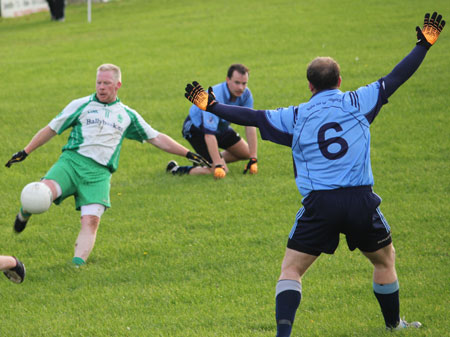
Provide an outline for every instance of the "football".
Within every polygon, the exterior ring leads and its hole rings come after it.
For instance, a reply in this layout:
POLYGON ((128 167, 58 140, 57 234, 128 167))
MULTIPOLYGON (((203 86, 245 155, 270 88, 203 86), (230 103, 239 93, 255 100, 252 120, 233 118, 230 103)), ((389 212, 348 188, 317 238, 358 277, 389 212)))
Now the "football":
POLYGON ((45 184, 41 182, 32 182, 24 187, 21 194, 21 202, 23 211, 32 214, 37 214, 42 213, 48 210, 52 203, 52 194, 50 188, 45 184))

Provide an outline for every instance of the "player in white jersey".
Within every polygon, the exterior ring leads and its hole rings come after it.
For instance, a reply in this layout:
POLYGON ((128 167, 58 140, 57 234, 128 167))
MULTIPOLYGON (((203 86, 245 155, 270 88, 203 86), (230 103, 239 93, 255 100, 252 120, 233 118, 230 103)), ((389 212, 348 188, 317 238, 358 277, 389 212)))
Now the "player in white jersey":
MULTIPOLYGON (((190 160, 200 164, 203 158, 185 148, 170 137, 153 129, 138 113, 122 103, 116 95, 122 84, 120 68, 111 64, 103 64, 97 68, 96 93, 86 97, 74 100, 46 126, 37 133, 23 150, 15 153, 6 165, 8 167, 23 160, 33 151, 47 142, 56 135, 63 133, 66 129, 71 128, 71 132, 67 143, 63 148, 59 159, 46 174, 41 181, 50 188, 54 204, 59 204, 66 198, 73 195, 76 203, 76 209, 81 211, 81 229, 75 244, 74 256, 72 262, 76 265, 84 265, 94 246, 101 215, 105 210, 111 206, 109 196, 111 174, 117 170, 122 142, 126 138, 142 142, 147 142, 166 152, 186 157, 190 160)), ((19 233, 23 231, 31 215, 22 207, 16 217, 14 225, 15 232, 19 233)))

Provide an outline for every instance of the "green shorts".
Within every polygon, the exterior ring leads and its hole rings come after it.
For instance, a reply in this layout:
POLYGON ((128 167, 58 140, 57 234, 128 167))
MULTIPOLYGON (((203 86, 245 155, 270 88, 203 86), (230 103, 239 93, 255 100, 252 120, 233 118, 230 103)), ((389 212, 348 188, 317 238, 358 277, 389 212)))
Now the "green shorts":
POLYGON ((110 187, 111 173, 106 167, 99 164, 93 160, 79 154, 74 151, 66 150, 61 155, 57 162, 53 165, 43 178, 56 181, 60 185, 62 192, 61 196, 54 201, 55 204, 59 204, 66 198, 72 195, 74 196, 76 209, 80 210, 81 206, 92 204, 101 204, 108 208, 110 207, 110 187))

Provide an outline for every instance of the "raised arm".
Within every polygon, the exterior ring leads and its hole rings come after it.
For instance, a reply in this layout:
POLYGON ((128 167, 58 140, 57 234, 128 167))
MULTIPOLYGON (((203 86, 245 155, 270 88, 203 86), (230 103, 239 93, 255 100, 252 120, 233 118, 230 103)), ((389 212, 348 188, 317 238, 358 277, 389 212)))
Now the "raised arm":
POLYGON ((391 73, 382 78, 385 87, 386 99, 390 96, 407 80, 411 77, 421 64, 428 50, 437 40, 441 31, 445 25, 445 21, 442 20, 442 16, 434 12, 430 19, 429 13, 425 14, 423 29, 416 27, 417 37, 417 41, 416 45, 410 53, 401 61, 395 66, 391 73))

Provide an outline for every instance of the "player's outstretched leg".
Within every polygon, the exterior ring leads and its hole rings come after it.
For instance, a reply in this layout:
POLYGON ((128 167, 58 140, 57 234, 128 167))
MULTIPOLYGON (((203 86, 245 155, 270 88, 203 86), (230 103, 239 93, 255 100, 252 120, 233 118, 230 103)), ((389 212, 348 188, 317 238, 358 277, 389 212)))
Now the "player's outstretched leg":
POLYGON ((61 189, 56 182, 48 180, 41 180, 43 181, 30 183, 23 188, 20 198, 22 206, 14 221, 14 231, 17 233, 21 233, 25 228, 29 219, 32 214, 39 214, 45 212, 50 208, 55 196, 61 195, 61 189))
POLYGON ((99 227, 101 217, 106 208, 104 205, 98 204, 90 204, 81 206, 81 228, 75 244, 74 256, 72 262, 75 266, 79 267, 85 264, 95 244, 97 232, 99 227))
POLYGON ((82 216, 81 223, 81 229, 78 236, 75 244, 74 255, 72 262, 77 267, 85 265, 88 258, 95 244, 97 231, 99 224, 99 218, 94 216, 89 215, 87 216, 82 216))

